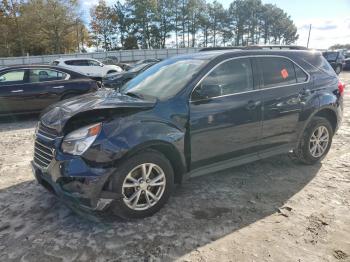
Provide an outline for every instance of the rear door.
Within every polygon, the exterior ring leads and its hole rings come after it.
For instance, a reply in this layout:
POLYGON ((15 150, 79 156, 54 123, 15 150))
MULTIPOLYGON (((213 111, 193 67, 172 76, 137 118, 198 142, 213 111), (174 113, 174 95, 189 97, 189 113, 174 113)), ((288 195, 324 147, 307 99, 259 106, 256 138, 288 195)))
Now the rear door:
POLYGON ((36 111, 41 110, 54 103, 60 100, 61 96, 65 91, 67 87, 67 81, 70 76, 66 73, 59 71, 51 69, 39 68, 30 68, 29 73, 28 83, 24 89, 24 98, 31 106, 31 110, 36 111))
POLYGON ((262 104, 260 98, 260 91, 255 89, 251 59, 247 58, 241 58, 239 59, 232 59, 222 63, 212 70, 200 83, 193 91, 190 103, 190 130, 191 152, 191 169, 250 154, 256 154, 260 135, 261 135, 261 110, 262 104))
POLYGON ((283 150, 283 148, 290 148, 290 144, 296 141, 296 137, 299 119, 299 115, 302 109, 303 101, 309 95, 310 89, 309 75, 300 67, 288 58, 280 57, 258 57, 256 59, 260 74, 260 83, 262 91, 263 109, 263 126, 261 144, 263 150, 279 147, 283 150))
POLYGON ((92 60, 87 60, 87 62, 89 66, 88 70, 89 74, 89 76, 96 77, 102 77, 104 69, 98 61, 92 60))

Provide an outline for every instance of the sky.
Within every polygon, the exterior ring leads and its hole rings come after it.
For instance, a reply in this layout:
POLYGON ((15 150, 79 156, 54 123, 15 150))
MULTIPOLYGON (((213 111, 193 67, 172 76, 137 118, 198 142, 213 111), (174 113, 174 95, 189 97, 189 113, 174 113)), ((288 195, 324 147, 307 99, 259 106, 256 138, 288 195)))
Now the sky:
MULTIPOLYGON (((310 24, 312 24, 309 47, 312 48, 325 49, 337 43, 342 44, 350 43, 350 0, 278 0, 262 0, 263 3, 269 3, 274 4, 289 14, 296 25, 298 29, 299 39, 296 44, 299 45, 306 46, 310 24)), ((88 23, 89 17, 89 9, 99 1, 97 0, 79 0, 85 19, 88 23)), ((228 8, 232 0, 216 0, 221 3, 222 3, 225 8, 228 8)), ((117 0, 105 0, 109 4, 113 4, 117 0)))

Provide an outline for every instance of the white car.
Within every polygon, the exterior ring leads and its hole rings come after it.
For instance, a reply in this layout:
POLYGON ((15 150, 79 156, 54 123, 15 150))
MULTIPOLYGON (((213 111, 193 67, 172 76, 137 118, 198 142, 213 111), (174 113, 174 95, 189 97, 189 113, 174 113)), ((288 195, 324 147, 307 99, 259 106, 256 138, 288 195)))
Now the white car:
POLYGON ((120 72, 124 71, 118 66, 114 65, 105 65, 97 60, 88 58, 61 58, 52 62, 53 65, 58 66, 64 67, 74 71, 76 71, 93 78, 101 78, 108 74, 113 73, 120 72))

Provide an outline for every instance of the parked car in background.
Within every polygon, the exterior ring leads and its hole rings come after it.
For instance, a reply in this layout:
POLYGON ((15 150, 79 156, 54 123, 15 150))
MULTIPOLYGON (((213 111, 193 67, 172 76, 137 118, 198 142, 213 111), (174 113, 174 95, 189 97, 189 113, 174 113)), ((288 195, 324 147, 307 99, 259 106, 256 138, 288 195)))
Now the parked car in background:
POLYGON ((350 70, 350 58, 346 58, 345 61, 345 65, 343 69, 344 70, 350 70))
POLYGON ((342 51, 327 51, 323 52, 323 55, 330 64, 336 73, 336 74, 340 74, 343 69, 345 66, 345 57, 343 53, 343 49, 342 51))
POLYGON ((140 60, 133 64, 134 67, 140 65, 140 64, 151 63, 157 63, 161 61, 160 59, 151 58, 149 59, 140 60))
POLYGON ((126 63, 119 62, 119 61, 118 57, 114 56, 110 56, 106 57, 106 58, 102 60, 102 63, 106 65, 115 65, 121 67, 124 71, 128 71, 132 66, 130 64, 126 63))
POLYGON ((118 89, 130 80, 156 63, 157 62, 152 62, 148 63, 138 64, 137 66, 133 67, 128 71, 117 73, 109 74, 105 76, 102 80, 103 85, 104 87, 118 89))
POLYGON ((61 58, 52 62, 52 65, 63 67, 81 73, 90 77, 96 80, 101 80, 102 77, 108 74, 123 71, 119 66, 113 65, 105 65, 97 60, 88 58, 61 58))
POLYGON ((84 75, 78 73, 67 69, 53 66, 41 65, 35 65, 29 66, 15 66, 0 69, 0 115, 8 115, 39 112, 48 106, 58 101, 82 94, 98 90, 97 82, 84 75))
POLYGON ((159 62, 124 85, 119 92, 111 90, 101 91, 64 102, 44 114, 41 118, 36 136, 33 165, 34 174, 39 183, 64 199, 89 210, 109 210, 124 218, 139 218, 151 215, 159 210, 167 201, 175 184, 186 178, 205 174, 268 157, 293 151, 293 157, 306 164, 315 164, 324 158, 331 147, 332 139, 342 120, 344 86, 320 52, 287 50, 238 50, 232 51, 199 52, 175 57, 159 62))

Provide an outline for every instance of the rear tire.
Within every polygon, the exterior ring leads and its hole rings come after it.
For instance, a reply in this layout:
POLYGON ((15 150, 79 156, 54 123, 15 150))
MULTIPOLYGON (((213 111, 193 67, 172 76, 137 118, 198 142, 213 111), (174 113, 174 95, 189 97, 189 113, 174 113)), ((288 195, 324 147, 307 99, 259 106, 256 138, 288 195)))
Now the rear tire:
POLYGON ((117 168, 117 172, 112 175, 110 185, 110 189, 114 192, 124 197, 115 201, 111 206, 111 211, 117 216, 126 219, 145 218, 143 217, 151 216, 162 208, 169 198, 174 185, 174 174, 173 169, 168 159, 158 151, 149 150, 138 153, 127 159, 117 168))
POLYGON ((298 148, 294 150, 293 156, 301 162, 305 164, 311 165, 316 163, 322 160, 327 154, 331 146, 334 132, 332 127, 330 123, 327 119, 320 117, 314 117, 305 129, 303 134, 298 144, 298 148))

